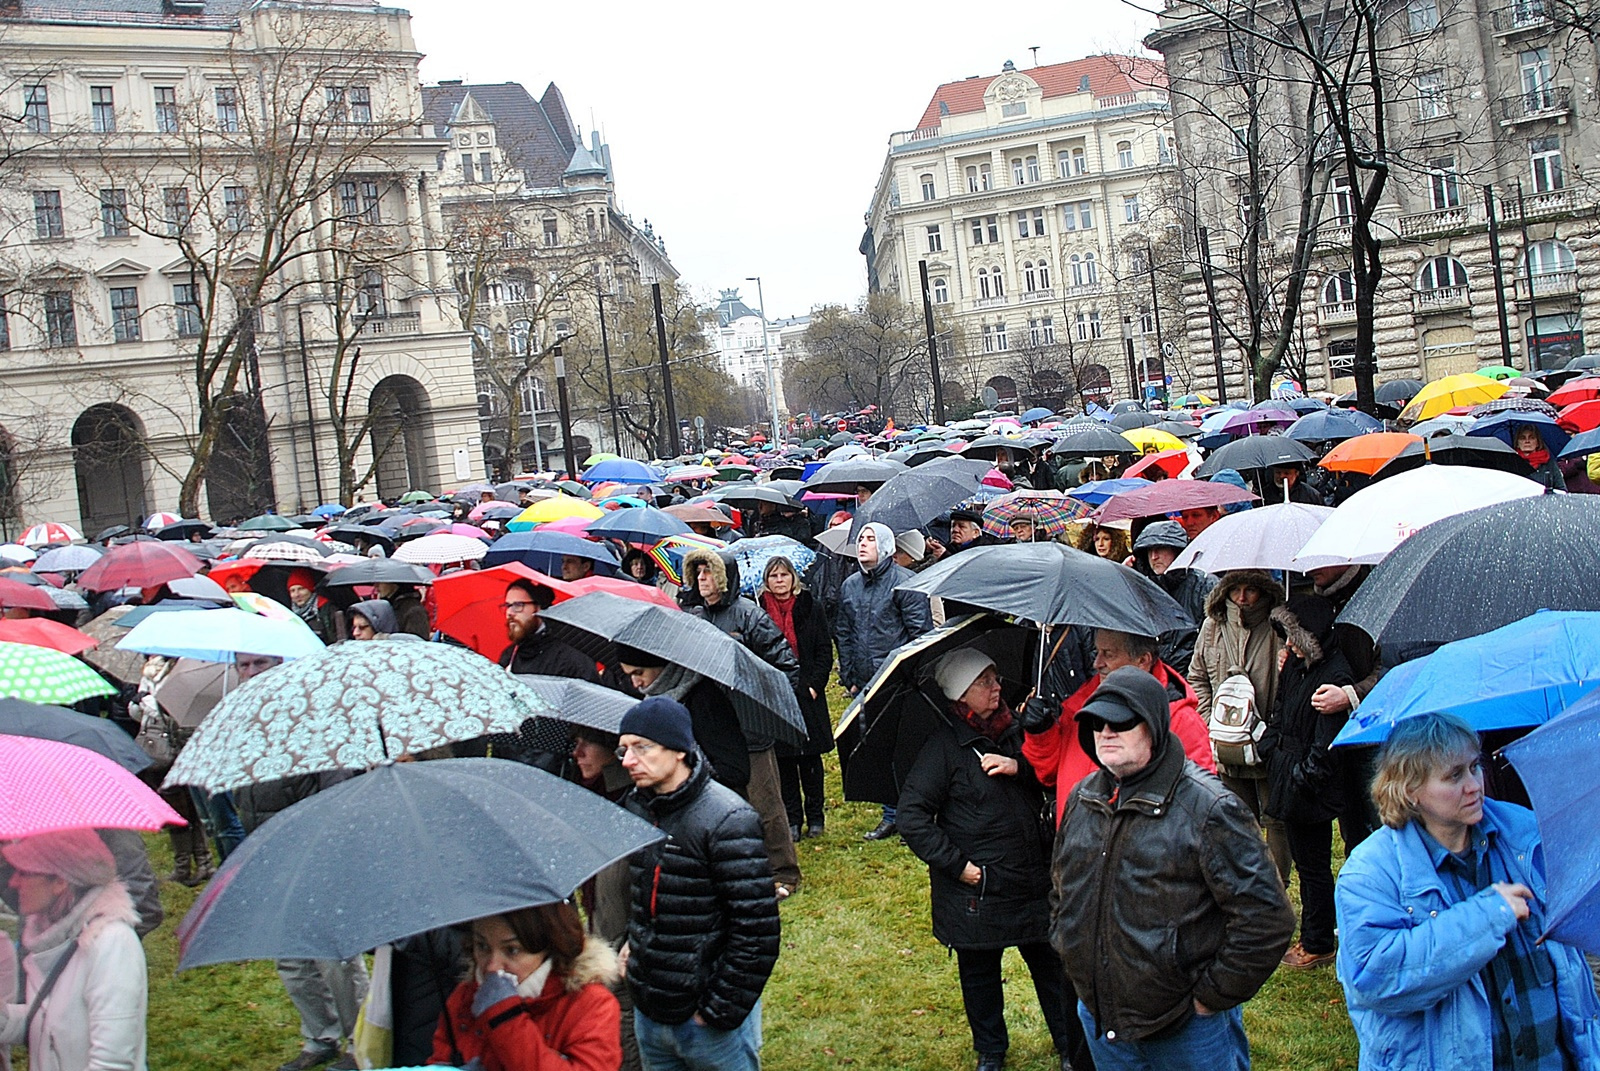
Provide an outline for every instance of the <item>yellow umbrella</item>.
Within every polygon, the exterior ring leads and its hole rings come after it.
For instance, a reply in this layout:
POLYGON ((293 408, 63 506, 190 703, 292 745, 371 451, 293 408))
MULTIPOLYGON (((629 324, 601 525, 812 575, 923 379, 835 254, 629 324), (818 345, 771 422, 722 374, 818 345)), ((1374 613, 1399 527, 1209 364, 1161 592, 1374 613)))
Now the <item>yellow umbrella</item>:
POLYGON ((1473 373, 1464 373, 1447 376, 1429 383, 1419 391, 1401 413, 1401 421, 1415 422, 1443 414, 1457 407, 1476 405, 1497 399, 1508 390, 1510 384, 1473 373))
POLYGON ((569 495, 560 494, 534 503, 509 521, 508 527, 514 531, 535 525, 570 517, 593 519, 604 516, 606 511, 588 502, 569 495))
POLYGON ((1185 444, 1172 434, 1147 427, 1121 431, 1121 434, 1145 453, 1151 453, 1174 449, 1185 449, 1185 444))

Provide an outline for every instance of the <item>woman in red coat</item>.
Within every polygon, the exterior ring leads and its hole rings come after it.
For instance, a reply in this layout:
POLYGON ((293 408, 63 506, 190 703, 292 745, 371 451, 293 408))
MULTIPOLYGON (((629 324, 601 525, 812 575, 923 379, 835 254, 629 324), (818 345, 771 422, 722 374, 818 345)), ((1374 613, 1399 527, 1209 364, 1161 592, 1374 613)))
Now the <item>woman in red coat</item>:
POLYGON ((436 1032, 430 1064, 495 1071, 617 1071, 622 1062, 619 1004, 607 987, 617 979, 617 956, 605 942, 586 936, 576 909, 562 902, 480 919, 472 923, 473 974, 451 994, 436 1032))

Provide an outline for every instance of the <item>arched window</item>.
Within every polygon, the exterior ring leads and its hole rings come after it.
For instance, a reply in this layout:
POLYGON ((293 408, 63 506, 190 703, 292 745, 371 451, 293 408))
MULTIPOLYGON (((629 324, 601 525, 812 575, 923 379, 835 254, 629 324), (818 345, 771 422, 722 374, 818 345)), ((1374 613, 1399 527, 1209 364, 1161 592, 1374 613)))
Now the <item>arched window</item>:
POLYGON ((927 201, 935 200, 935 189, 934 176, 930 173, 925 173, 920 176, 919 181, 921 189, 922 200, 927 201))
POLYGON ((1322 289, 1321 304, 1328 306, 1351 303, 1355 301, 1355 290, 1352 271, 1346 270, 1329 277, 1322 289))
POLYGON ((1134 164, 1134 157, 1132 144, 1128 141, 1117 142, 1116 150, 1119 169, 1133 168, 1134 164))
POLYGON ((1049 264, 1045 261, 1041 260, 1037 265, 1038 281, 1038 289, 1043 290, 1048 290, 1051 286, 1051 280, 1049 264))
POLYGON ((1037 289, 1037 277, 1034 263, 1031 261, 1025 261, 1023 267, 1023 274, 1025 291, 1031 293, 1037 289))
POLYGON ((521 410, 524 415, 532 415, 537 411, 548 409, 545 385, 541 378, 529 376, 523 380, 521 387, 521 410))
POLYGON ((979 294, 979 298, 989 298, 993 296, 991 289, 990 276, 987 268, 980 268, 977 272, 977 278, 979 294))
POLYGON ((1084 266, 1085 280, 1087 285, 1096 285, 1098 282, 1098 266, 1094 252, 1084 253, 1084 266))
POLYGON ((1529 274, 1536 276, 1576 271, 1575 258, 1566 243, 1558 240, 1545 240, 1533 243, 1528 249, 1526 260, 1529 274))
POLYGON ((949 302, 949 293, 947 281, 944 277, 933 278, 931 285, 932 295, 934 303, 939 304, 944 304, 949 302))
POLYGON ((478 324, 473 327, 475 339, 475 355, 485 360, 493 355, 493 334, 491 328, 483 324, 478 324))
POLYGON ((1071 279, 1071 284, 1076 287, 1084 285, 1083 263, 1079 254, 1072 254, 1069 258, 1068 262, 1071 279))
POLYGON ((1004 296, 1004 285, 1002 271, 997 267, 990 269, 990 277, 993 294, 996 298, 1004 296))
POLYGON ((511 355, 520 357, 527 354, 531 337, 532 323, 527 320, 519 320, 511 323, 508 334, 508 343, 511 355))
POLYGON ((1430 259, 1425 262, 1418 276, 1418 288, 1424 292, 1465 287, 1469 284, 1465 266, 1456 258, 1449 256, 1439 256, 1430 259))

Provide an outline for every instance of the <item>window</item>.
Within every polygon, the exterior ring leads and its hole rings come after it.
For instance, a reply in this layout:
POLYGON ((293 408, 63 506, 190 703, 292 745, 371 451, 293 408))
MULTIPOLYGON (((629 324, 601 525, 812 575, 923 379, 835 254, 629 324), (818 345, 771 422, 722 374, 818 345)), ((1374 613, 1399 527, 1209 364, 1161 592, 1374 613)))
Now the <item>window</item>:
POLYGON ((1032 293, 1037 289, 1037 274, 1034 262, 1030 261, 1026 261, 1023 265, 1023 275, 1025 292, 1032 293))
POLYGON ((75 319, 71 292, 64 290, 47 291, 44 296, 47 345, 53 347, 75 346, 77 342, 75 319))
POLYGON ((1161 139, 1158 148, 1158 163, 1164 165, 1174 165, 1177 160, 1177 154, 1175 136, 1167 135, 1161 139))
POLYGON ((973 245, 993 244, 999 242, 998 215, 990 215, 986 217, 975 217, 969 221, 973 245))
POLYGON ((1136 223, 1140 221, 1140 206, 1138 194, 1123 195, 1122 201, 1124 212, 1124 223, 1136 223))
POLYGON ((1008 118, 1025 116, 1027 113, 1027 101, 1012 101, 1002 103, 1002 118, 1008 118))
POLYGON ((1352 271, 1346 270, 1329 277, 1322 288, 1321 297, 1321 304, 1325 306, 1335 306, 1355 302, 1355 290, 1352 271))
POLYGON ((463 153, 461 156, 461 165, 463 176, 464 183, 471 183, 475 182, 475 169, 473 156, 469 153, 463 153))
POLYGON ((1116 143, 1116 151, 1119 169, 1128 169, 1134 167, 1134 156, 1131 142, 1124 141, 1116 143))
POLYGON ((26 130, 33 133, 49 133, 51 129, 50 113, 47 87, 42 84, 35 84, 25 88, 24 107, 24 125, 26 130))
POLYGON ((1094 229, 1094 213, 1092 201, 1081 201, 1067 204, 1063 206, 1063 229, 1067 231, 1074 231, 1081 230, 1088 231, 1094 229))
POLYGON ((168 236, 176 237, 182 235, 189 225, 191 218, 189 191, 184 187, 166 187, 162 189, 163 215, 168 236))
POLYGON ((1094 309, 1087 312, 1079 312, 1076 316, 1074 327, 1074 332, 1078 341, 1089 341, 1103 338, 1103 327, 1099 312, 1094 309))
POLYGON ((61 195, 58 190, 35 191, 33 195, 37 238, 48 239, 64 237, 64 222, 61 195))
POLYGON ((523 279, 515 278, 506 279, 504 285, 507 302, 517 303, 526 302, 528 298, 527 284, 523 279))
POLYGON ((173 300, 177 333, 180 338, 197 337, 202 333, 202 318, 194 284, 173 284, 173 300))
POLYGON ((1075 175, 1081 175, 1087 172, 1086 150, 1081 144, 1059 151, 1057 155, 1057 166, 1058 178, 1065 179, 1075 175))
POLYGON ((1468 276, 1465 268, 1459 260, 1450 256, 1437 256, 1425 262, 1419 274, 1418 281, 1418 288, 1425 292, 1455 288, 1465 288, 1468 284, 1468 276))
POLYGON ((214 93, 216 111, 219 130, 226 132, 238 132, 240 128, 240 113, 237 87, 216 87, 214 93))
POLYGON ((251 222, 247 190, 241 186, 224 186, 223 191, 224 213, 224 225, 229 232, 236 234, 246 231, 251 227, 251 222))
POLYGON ((559 238, 557 222, 556 218, 552 216, 543 217, 543 239, 545 246, 554 246, 558 244, 559 238))
POLYGON ((115 133, 116 127, 113 86, 90 86, 91 115, 91 130, 97 133, 115 133))
POLYGON ((523 381, 520 392, 521 410, 524 415, 531 415, 538 410, 545 410, 549 408, 545 384, 541 378, 534 376, 528 376, 523 381))
POLYGON ((986 324, 982 326, 982 342, 983 352, 987 353, 1002 352, 1008 349, 1008 342, 1007 329, 1004 322, 992 325, 986 324))
POLYGON ((1037 156, 1031 155, 1025 158, 1025 164, 1029 182, 1038 182, 1042 180, 1041 172, 1037 156))
POLYGON ((532 324, 530 320, 519 320, 512 323, 508 330, 508 344, 511 356, 526 356, 529 352, 532 324))
POLYGON ((1140 334, 1149 335, 1155 333, 1155 315, 1153 309, 1149 306, 1140 306, 1138 310, 1138 322, 1140 334))
POLYGON ((348 92, 349 114, 350 121, 357 124, 370 124, 373 118, 370 87, 357 85, 349 87, 348 92))
MULTIPOLYGON (((586 228, 587 232, 591 238, 597 236, 598 232, 597 216, 593 209, 586 210, 586 228)), ((598 276, 599 266, 597 263, 595 266, 597 276, 598 276)))
POLYGON ((138 291, 133 287, 112 287, 110 291, 110 305, 114 339, 118 342, 137 341, 141 338, 139 318, 138 291))
POLYGON ((987 299, 995 296, 992 286, 990 273, 987 268, 980 268, 977 272, 978 291, 980 299, 987 299))
POLYGON ((1546 193, 1564 188, 1564 171, 1559 136, 1552 135, 1531 139, 1530 144, 1530 161, 1534 193, 1546 193))
POLYGON ((131 233, 127 212, 127 190, 120 188, 100 189, 100 214, 102 225, 102 233, 104 237, 127 237, 131 233))
POLYGON ((1440 23, 1440 15, 1437 0, 1408 0, 1407 13, 1410 32, 1414 34, 1423 34, 1432 30, 1440 23))
POLYGON ((1576 271, 1575 259, 1570 249, 1564 242, 1553 240, 1534 242, 1529 248, 1526 257, 1528 273, 1533 276, 1548 275, 1576 271))
POLYGON ((176 87, 161 86, 154 89, 155 131, 162 133, 174 133, 179 131, 179 120, 176 87))
POLYGON ((350 221, 359 220, 374 224, 381 223, 381 202, 379 186, 376 180, 346 180, 338 184, 339 207, 341 216, 350 221))
POLYGON ((991 166, 987 163, 976 165, 968 165, 965 169, 968 192, 979 192, 991 189, 992 183, 991 166))
POLYGON ((1355 212, 1355 201, 1348 174, 1341 172, 1333 175, 1331 181, 1331 188, 1333 215, 1332 222, 1339 226, 1348 226, 1352 224, 1355 212))
POLYGON ((947 280, 941 276, 931 281, 932 301, 937 304, 944 304, 949 303, 949 293, 947 280))
POLYGON ((1136 248, 1129 251, 1128 255, 1129 261, 1129 272, 1136 274, 1142 274, 1150 270, 1150 263, 1145 248, 1136 248))
POLYGON ((356 298, 356 311, 358 315, 370 317, 382 317, 386 315, 383 278, 381 272, 376 269, 367 269, 359 276, 359 288, 356 298))
POLYGON ((1241 121, 1240 125, 1230 125, 1228 142, 1230 159, 1239 160, 1247 158, 1249 154, 1249 129, 1247 123, 1241 121))
POLYGON ((930 201, 936 199, 934 179, 932 174, 922 174, 919 179, 921 190, 922 201, 930 201))
POLYGON ((1008 349, 1007 325, 1002 321, 994 325, 994 331, 995 347, 997 351, 1004 351, 1008 349))
POLYGON ((1447 116, 1450 110, 1448 97, 1446 93, 1443 74, 1440 70, 1418 74, 1416 81, 1418 116, 1420 120, 1431 120, 1447 116))
POLYGON ((492 153, 488 152, 483 152, 479 154, 479 168, 480 182, 489 183, 494 181, 494 170, 492 160, 492 153))
POLYGON ((1037 156, 1030 155, 1025 157, 1015 157, 1011 159, 1012 179, 1013 185, 1021 185, 1039 182, 1041 177, 1037 156))
POLYGON ((1071 279, 1071 285, 1075 287, 1098 285, 1098 268, 1095 254, 1091 252, 1082 255, 1076 254, 1071 255, 1068 262, 1071 279))
POLYGON ((1015 218, 1018 236, 1022 238, 1045 236, 1043 209, 1035 209, 1015 212, 1015 218))
POLYGON ((0 295, 0 351, 10 351, 11 343, 9 332, 9 324, 8 311, 4 295, 0 295))
POLYGON ((1551 54, 1548 46, 1525 50, 1519 55, 1520 83, 1523 96, 1523 113, 1532 112, 1549 108, 1553 106, 1551 54))
POLYGON ((1029 345, 1035 347, 1054 343, 1054 333, 1053 320, 1048 317, 1041 319, 1029 319, 1028 324, 1028 331, 1029 345))
POLYGON ((334 86, 327 86, 325 90, 325 106, 324 117, 328 122, 341 124, 347 121, 348 114, 345 91, 344 87, 334 86))
POLYGON ((942 241, 942 225, 930 225, 926 227, 927 247, 927 252, 932 253, 942 252, 943 248, 942 241))
POLYGON ((1430 203, 1435 211, 1461 206, 1459 177, 1455 169, 1455 161, 1453 156, 1431 160, 1429 166, 1430 188, 1430 203))

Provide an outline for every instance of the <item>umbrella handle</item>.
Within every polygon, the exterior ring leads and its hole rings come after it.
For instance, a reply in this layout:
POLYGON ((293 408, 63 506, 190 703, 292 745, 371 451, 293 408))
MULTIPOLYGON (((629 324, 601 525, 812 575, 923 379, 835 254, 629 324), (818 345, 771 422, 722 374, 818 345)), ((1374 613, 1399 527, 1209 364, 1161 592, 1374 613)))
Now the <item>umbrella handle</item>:
POLYGON ((1041 624, 1039 632, 1039 643, 1035 687, 1032 694, 1037 695, 1042 691, 1042 684, 1045 661, 1046 628, 1041 624))

